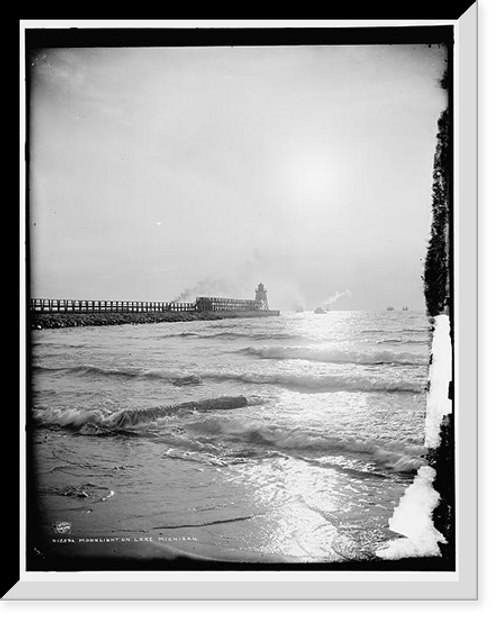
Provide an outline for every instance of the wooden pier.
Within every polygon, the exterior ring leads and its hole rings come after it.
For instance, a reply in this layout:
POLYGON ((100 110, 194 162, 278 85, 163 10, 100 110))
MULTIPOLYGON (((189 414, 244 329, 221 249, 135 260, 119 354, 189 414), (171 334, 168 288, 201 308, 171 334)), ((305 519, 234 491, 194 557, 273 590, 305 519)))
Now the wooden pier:
POLYGON ((135 301, 101 300, 51 299, 47 298, 34 298, 30 300, 30 311, 34 312, 49 313, 130 313, 153 312, 192 312, 197 310, 195 303, 181 302, 135 301))
POLYGON ((200 320, 218 320, 228 318, 280 316, 280 311, 268 309, 266 290, 260 283, 254 299, 241 299, 210 297, 198 297, 195 302, 118 300, 94 300, 59 298, 31 298, 29 302, 30 323, 32 328, 57 328, 75 326, 108 325, 134 323, 170 322, 200 320))
POLYGON ((30 312, 34 313, 65 314, 82 314, 139 313, 199 313, 206 312, 219 313, 267 315, 279 315, 279 311, 274 311, 264 308, 255 300, 207 297, 200 297, 193 302, 137 301, 109 300, 58 299, 46 298, 30 298, 30 312))

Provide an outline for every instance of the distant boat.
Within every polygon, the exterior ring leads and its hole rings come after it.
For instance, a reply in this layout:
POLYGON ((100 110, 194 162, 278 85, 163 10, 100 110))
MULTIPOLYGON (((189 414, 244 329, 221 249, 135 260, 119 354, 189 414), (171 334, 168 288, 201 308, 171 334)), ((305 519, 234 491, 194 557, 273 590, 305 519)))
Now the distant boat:
POLYGON ((302 307, 297 307, 295 310, 296 313, 302 313, 304 312, 304 308, 302 307))
POLYGON ((387 306, 386 310, 389 311, 395 310, 394 309, 394 307, 392 306, 387 306))
POLYGON ((409 307, 406 305, 405 304, 402 308, 403 311, 405 311, 409 310, 409 307))
POLYGON ((315 314, 326 314, 327 312, 324 308, 320 307, 317 307, 314 311, 315 314))

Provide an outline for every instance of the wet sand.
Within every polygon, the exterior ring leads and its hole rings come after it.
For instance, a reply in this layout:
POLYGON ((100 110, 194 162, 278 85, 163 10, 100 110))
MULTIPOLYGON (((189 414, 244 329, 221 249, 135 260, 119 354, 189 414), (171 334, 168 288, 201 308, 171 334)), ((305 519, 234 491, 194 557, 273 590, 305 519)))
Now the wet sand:
POLYGON ((163 541, 153 537, 139 533, 126 536, 131 540, 124 546, 119 537, 113 538, 90 538, 88 542, 68 542, 61 536, 57 551, 50 554, 37 550, 30 562, 30 569, 34 571, 185 571, 193 570, 198 571, 323 571, 451 571, 449 562, 443 558, 433 557, 393 560, 377 560, 314 562, 301 562, 278 558, 272 559, 268 557, 264 560, 255 555, 244 560, 227 558, 221 559, 211 556, 209 551, 186 540, 182 543, 182 536, 177 536, 177 542, 173 539, 163 541))

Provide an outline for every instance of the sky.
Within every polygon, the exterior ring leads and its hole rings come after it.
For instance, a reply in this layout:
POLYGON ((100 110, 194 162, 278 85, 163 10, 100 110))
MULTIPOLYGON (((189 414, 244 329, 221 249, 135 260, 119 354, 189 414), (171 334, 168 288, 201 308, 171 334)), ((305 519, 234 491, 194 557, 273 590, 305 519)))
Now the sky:
POLYGON ((328 46, 171 48, 55 48, 39 50, 30 58, 29 127, 29 227, 31 297, 140 300, 194 300, 197 295, 251 298, 260 280, 267 286, 270 307, 289 311, 301 305, 309 310, 328 301, 331 309, 383 310, 389 304, 423 310, 422 265, 430 232, 432 172, 438 118, 446 103, 446 94, 438 85, 446 65, 446 49, 435 45, 328 46))

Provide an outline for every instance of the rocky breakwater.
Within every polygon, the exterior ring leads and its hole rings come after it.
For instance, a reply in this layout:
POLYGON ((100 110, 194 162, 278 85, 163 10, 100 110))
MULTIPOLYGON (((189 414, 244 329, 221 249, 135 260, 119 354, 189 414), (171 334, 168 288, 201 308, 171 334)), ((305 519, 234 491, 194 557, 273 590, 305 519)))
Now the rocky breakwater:
POLYGON ((30 314, 28 324, 31 329, 52 329, 85 326, 100 326, 130 324, 139 324, 169 322, 185 322, 199 320, 206 321, 219 320, 231 317, 242 317, 241 313, 194 312, 175 311, 177 312, 140 312, 134 313, 130 312, 96 313, 56 313, 34 312, 30 314))

